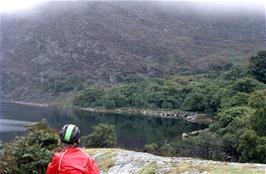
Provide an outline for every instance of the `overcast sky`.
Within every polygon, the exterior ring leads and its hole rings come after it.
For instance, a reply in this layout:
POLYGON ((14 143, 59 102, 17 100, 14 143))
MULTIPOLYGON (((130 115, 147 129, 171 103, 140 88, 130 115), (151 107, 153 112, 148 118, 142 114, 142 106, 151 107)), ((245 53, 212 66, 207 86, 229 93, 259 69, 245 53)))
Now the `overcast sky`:
MULTIPOLYGON (((55 1, 53 0, 0 0, 0 12, 8 12, 25 10, 29 10, 33 8, 37 8, 38 5, 44 3, 48 1, 55 1)), ((201 1, 210 2, 211 4, 216 3, 216 4, 221 6, 225 6, 230 7, 228 6, 235 7, 241 5, 247 6, 247 7, 255 9, 262 6, 266 9, 266 0, 181 0, 182 1, 195 1, 199 2, 201 1)), ((180 1, 180 0, 154 0, 156 1, 162 1, 166 3, 170 1, 180 1)), ((65 0, 56 0, 59 1, 67 1, 65 0)), ((74 0, 68 0, 71 1, 76 1, 74 0)), ((137 1, 141 1, 139 0, 134 0, 137 1)), ((112 0, 108 0, 106 1, 110 1, 112 0)), ((102 1, 104 0, 100 0, 102 1)))

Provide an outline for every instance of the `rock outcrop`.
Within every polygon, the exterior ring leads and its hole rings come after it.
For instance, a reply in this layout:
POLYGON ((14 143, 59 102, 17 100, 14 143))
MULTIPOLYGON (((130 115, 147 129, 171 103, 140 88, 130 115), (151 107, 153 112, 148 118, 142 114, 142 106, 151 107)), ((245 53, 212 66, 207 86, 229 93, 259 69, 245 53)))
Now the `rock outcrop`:
POLYGON ((205 160, 189 158, 177 157, 166 157, 156 156, 148 153, 144 153, 125 150, 117 149, 87 149, 86 151, 93 156, 97 163, 100 169, 102 174, 167 174, 227 174, 225 173, 236 174, 242 173, 251 174, 265 174, 266 170, 266 164, 236 163, 221 162, 205 160))

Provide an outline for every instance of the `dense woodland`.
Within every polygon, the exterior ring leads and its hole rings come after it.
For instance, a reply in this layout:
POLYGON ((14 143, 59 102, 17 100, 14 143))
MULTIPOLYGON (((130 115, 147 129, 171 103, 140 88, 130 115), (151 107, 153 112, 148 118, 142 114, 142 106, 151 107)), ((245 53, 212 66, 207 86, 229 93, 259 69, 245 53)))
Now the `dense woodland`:
MULTIPOLYGON (((212 159, 229 160, 247 162, 258 162, 265 163, 265 157, 266 147, 265 143, 266 127, 265 122, 266 117, 265 113, 266 105, 266 51, 261 51, 251 58, 249 64, 243 66, 228 64, 221 66, 212 65, 212 70, 208 74, 189 76, 173 76, 168 79, 156 79, 108 88, 94 87, 89 87, 82 91, 80 95, 74 100, 74 104, 83 107, 98 107, 113 108, 122 107, 175 109, 205 113, 214 120, 210 127, 210 132, 199 136, 190 138, 184 142, 171 145, 173 146, 167 154, 177 154, 183 156, 194 156, 212 159)), ((157 145, 153 145, 147 146, 148 151, 159 153, 157 145)))
POLYGON ((226 108, 238 106, 244 106, 248 104, 249 97, 255 92, 265 88, 265 68, 263 65, 265 57, 265 52, 261 51, 255 56, 251 58, 249 66, 248 64, 243 66, 230 64, 222 65, 211 65, 211 69, 213 69, 206 74, 179 76, 181 75, 172 76, 167 79, 155 78, 150 80, 111 87, 94 86, 90 86, 81 91, 79 95, 74 99, 73 104, 82 107, 96 107, 113 108, 126 107, 164 109, 176 109, 188 111, 203 112, 213 117, 217 111, 226 108))

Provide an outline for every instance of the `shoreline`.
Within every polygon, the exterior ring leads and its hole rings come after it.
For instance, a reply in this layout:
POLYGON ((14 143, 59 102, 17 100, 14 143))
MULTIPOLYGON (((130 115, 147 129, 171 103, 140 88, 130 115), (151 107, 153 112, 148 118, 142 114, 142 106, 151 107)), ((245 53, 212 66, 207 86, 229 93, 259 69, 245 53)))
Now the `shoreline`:
POLYGON ((101 108, 88 108, 71 106, 69 107, 57 105, 50 105, 47 103, 37 103, 33 102, 17 101, 12 100, 8 101, 9 100, 4 100, 0 102, 7 103, 11 103, 23 105, 27 106, 46 107, 56 107, 61 108, 76 109, 84 111, 102 113, 108 113, 125 114, 129 114, 136 115, 141 114, 139 115, 154 117, 172 119, 182 119, 192 123, 195 123, 208 125, 213 121, 209 118, 208 118, 206 114, 197 113, 197 112, 177 111, 156 110, 148 109, 144 109, 124 108, 107 109, 101 108))
POLYGON ((211 123, 212 121, 211 119, 207 117, 207 115, 199 113, 194 112, 180 111, 162 111, 164 110, 158 111, 150 109, 137 109, 129 108, 109 109, 93 108, 73 107, 75 109, 79 109, 85 111, 103 113, 109 113, 126 114, 130 114, 135 115, 139 114, 141 115, 154 117, 172 119, 181 119, 185 120, 189 122, 201 124, 205 124, 207 125, 211 123))
POLYGON ((52 107, 48 104, 31 102, 19 101, 9 100, 11 101, 6 100, 2 100, 1 103, 8 103, 17 104, 29 106, 45 107, 52 107))

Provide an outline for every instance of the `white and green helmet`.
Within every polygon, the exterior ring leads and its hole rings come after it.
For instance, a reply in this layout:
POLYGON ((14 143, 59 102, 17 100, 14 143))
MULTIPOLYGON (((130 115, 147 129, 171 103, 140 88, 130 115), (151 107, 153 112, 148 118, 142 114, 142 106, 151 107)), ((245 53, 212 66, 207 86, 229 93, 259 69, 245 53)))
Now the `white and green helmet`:
POLYGON ((65 124, 67 125, 63 126, 62 130, 60 132, 60 137, 61 141, 67 144, 73 144, 77 142, 77 141, 80 137, 80 132, 79 128, 75 125, 71 124, 65 124))

